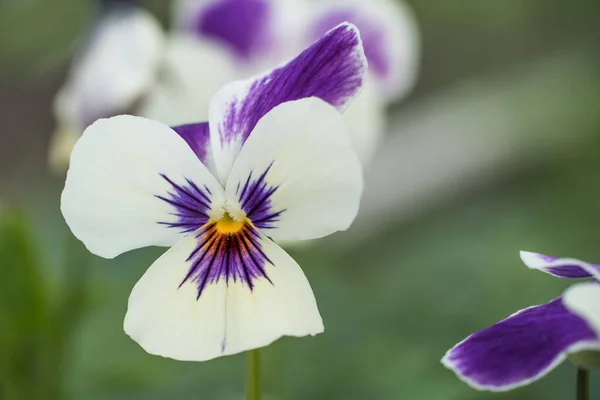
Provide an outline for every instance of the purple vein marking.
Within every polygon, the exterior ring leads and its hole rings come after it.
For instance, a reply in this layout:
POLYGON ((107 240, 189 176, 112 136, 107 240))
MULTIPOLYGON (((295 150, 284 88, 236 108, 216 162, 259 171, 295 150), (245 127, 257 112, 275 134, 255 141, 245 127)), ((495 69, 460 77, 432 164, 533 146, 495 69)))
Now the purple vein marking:
POLYGON ((251 224, 245 222, 240 230, 234 233, 224 233, 219 231, 216 223, 205 224, 196 236, 199 240, 199 244, 190 255, 186 261, 193 263, 180 285, 192 280, 197 286, 197 300, 209 283, 215 283, 224 278, 228 284, 231 279, 235 282, 239 281, 247 285, 251 291, 254 287, 254 280, 263 277, 272 283, 266 274, 265 267, 267 263, 274 265, 263 251, 260 242, 260 235, 251 224))
POLYGON ((279 186, 272 186, 266 181, 266 177, 273 164, 273 161, 269 166, 256 180, 252 180, 252 171, 248 176, 242 188, 240 182, 238 182, 236 192, 242 208, 252 223, 257 227, 263 229, 271 229, 275 227, 275 223, 279 221, 279 218, 285 210, 272 210, 271 196, 278 190, 279 186))
POLYGON ((242 143, 246 140, 260 119, 277 105, 285 102, 315 96, 338 108, 343 108, 358 92, 362 86, 366 67, 363 55, 360 36, 356 30, 346 25, 342 25, 331 31, 283 67, 278 68, 250 83, 245 97, 229 99, 222 120, 219 124, 219 134, 223 145, 240 138, 242 143))
POLYGON ((210 196, 211 193, 207 186, 200 187, 190 180, 186 178, 186 185, 181 185, 177 184, 163 173, 161 177, 167 181, 172 187, 167 196, 155 195, 155 197, 171 205, 176 210, 171 214, 179 218, 176 222, 157 222, 168 227, 178 229, 183 233, 190 233, 198 229, 207 223, 210 219, 207 213, 210 208, 211 203, 210 196))

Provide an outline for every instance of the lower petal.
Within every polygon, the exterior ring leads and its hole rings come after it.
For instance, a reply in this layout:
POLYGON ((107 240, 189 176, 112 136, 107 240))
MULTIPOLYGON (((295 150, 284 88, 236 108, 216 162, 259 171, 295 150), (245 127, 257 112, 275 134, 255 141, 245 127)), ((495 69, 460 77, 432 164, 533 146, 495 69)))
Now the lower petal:
POLYGON ((149 353, 175 359, 189 361, 203 361, 265 346, 284 335, 293 336, 315 335, 323 331, 322 321, 310 285, 297 263, 280 248, 250 225, 246 228, 253 244, 236 248, 234 234, 229 235, 222 230, 215 233, 214 226, 207 224, 204 228, 186 238, 167 252, 154 263, 135 286, 131 294, 124 325, 125 331, 149 353))
POLYGON ((503 391, 526 385, 543 377, 563 361, 569 353, 590 349, 599 349, 600 343, 596 335, 583 320, 572 314, 563 306, 561 297, 546 304, 525 309, 490 327, 475 333, 448 351, 442 361, 444 365, 455 372, 461 380, 478 390, 503 391))

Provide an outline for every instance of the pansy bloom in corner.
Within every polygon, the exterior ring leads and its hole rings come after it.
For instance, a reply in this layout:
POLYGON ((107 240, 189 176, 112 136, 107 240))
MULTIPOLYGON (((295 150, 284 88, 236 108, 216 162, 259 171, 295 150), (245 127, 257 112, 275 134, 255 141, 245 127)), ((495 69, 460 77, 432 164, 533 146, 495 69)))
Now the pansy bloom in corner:
POLYGON ((348 23, 336 27, 286 65, 255 78, 226 85, 211 101, 208 122, 170 128, 160 123, 138 117, 120 116, 98 121, 88 128, 74 148, 61 203, 62 212, 73 233, 94 253, 109 259, 131 249, 154 245, 173 246, 151 266, 131 292, 124 324, 125 331, 149 353, 177 359, 200 361, 264 346, 284 335, 296 336, 315 335, 324 329, 311 287, 298 264, 273 241, 319 238, 349 227, 357 212, 362 188, 361 167, 348 138, 341 112, 358 93, 363 83, 366 63, 358 30, 348 23))
POLYGON ((477 390, 506 391, 529 384, 545 376, 568 357, 575 363, 587 362, 590 358, 586 356, 600 350, 600 319, 598 303, 600 299, 600 266, 569 258, 558 258, 536 253, 522 251, 520 257, 529 268, 539 270, 560 278, 595 278, 592 282, 575 285, 567 290, 564 296, 559 297, 545 304, 526 308, 487 328, 473 334, 449 350, 441 362, 455 372, 459 378, 477 390), (590 315, 590 320, 582 319, 580 315, 590 315), (591 304, 592 299, 596 299, 595 305, 591 304))

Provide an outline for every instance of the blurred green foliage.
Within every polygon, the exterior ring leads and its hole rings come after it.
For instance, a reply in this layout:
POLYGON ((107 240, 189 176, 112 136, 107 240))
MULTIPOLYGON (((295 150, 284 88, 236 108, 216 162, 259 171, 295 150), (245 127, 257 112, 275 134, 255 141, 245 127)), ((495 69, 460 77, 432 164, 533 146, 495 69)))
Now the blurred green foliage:
POLYGON ((0 391, 3 399, 11 400, 30 399, 61 399, 65 396, 63 383, 64 359, 72 331, 85 303, 85 277, 88 255, 82 251, 82 245, 71 239, 68 251, 68 260, 64 263, 68 269, 64 284, 58 292, 50 282, 39 246, 34 238, 32 227, 24 211, 9 209, 3 211, 0 217, 0 260, 2 260, 2 278, 0 282, 0 380, 2 384, 0 391))

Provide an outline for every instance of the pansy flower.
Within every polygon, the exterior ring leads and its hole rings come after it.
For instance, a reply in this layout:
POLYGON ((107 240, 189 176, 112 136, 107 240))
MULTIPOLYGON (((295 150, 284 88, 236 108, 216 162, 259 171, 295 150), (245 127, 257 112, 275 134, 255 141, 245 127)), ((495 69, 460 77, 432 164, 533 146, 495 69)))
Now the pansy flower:
POLYGON ((567 290, 565 295, 544 304, 526 308, 491 326, 471 335, 448 351, 442 361, 444 365, 455 372, 459 378, 477 390, 506 391, 529 384, 543 377, 569 357, 575 362, 584 359, 583 355, 591 351, 600 351, 600 330, 592 329, 599 320, 598 313, 600 266, 569 258, 559 258, 531 252, 521 252, 521 259, 529 268, 539 270, 560 278, 595 278, 593 282, 573 286, 567 290), (590 315, 589 319, 583 319, 580 315, 590 315), (590 303, 595 299, 596 303, 590 303))
POLYGON ((196 73, 186 68, 171 68, 170 78, 158 83, 157 87, 148 97, 141 115, 174 123, 186 123, 196 115, 202 104, 207 104, 212 96, 215 83, 227 78, 226 73, 234 74, 229 79, 245 78, 254 74, 257 69, 278 64, 340 23, 347 21, 359 27, 369 65, 369 72, 363 92, 345 114, 353 144, 362 162, 367 162, 372 156, 386 128, 386 109, 388 104, 405 96, 414 87, 419 56, 418 31, 411 12, 397 0, 346 0, 317 2, 309 0, 180 0, 174 2, 175 27, 167 46, 176 48, 183 46, 189 49, 184 52, 172 52, 173 65, 186 65, 185 58, 195 53, 197 58, 204 60, 203 69, 213 71, 210 75, 196 73))
POLYGON ((350 143, 341 113, 358 93, 363 83, 366 64, 358 30, 348 23, 336 27, 286 65, 254 78, 225 85, 210 102, 209 121, 172 128, 142 117, 122 116, 96 121, 85 132, 73 150, 60 208, 73 233, 94 253, 107 259, 143 246, 172 246, 143 274, 130 295, 124 326, 126 332, 149 353, 177 359, 200 361, 264 346, 284 335, 295 336, 316 335, 324 329, 311 287, 299 266, 275 241, 319 238, 349 227, 357 212, 362 188, 361 166, 350 143))
POLYGON ((98 19, 80 54, 74 60, 65 83, 56 96, 54 102, 54 111, 57 127, 50 146, 49 163, 54 170, 61 171, 66 170, 71 150, 85 128, 97 119, 124 113, 131 110, 135 104, 153 84, 162 57, 163 35, 159 24, 150 13, 125 1, 107 1, 100 11, 98 19))

